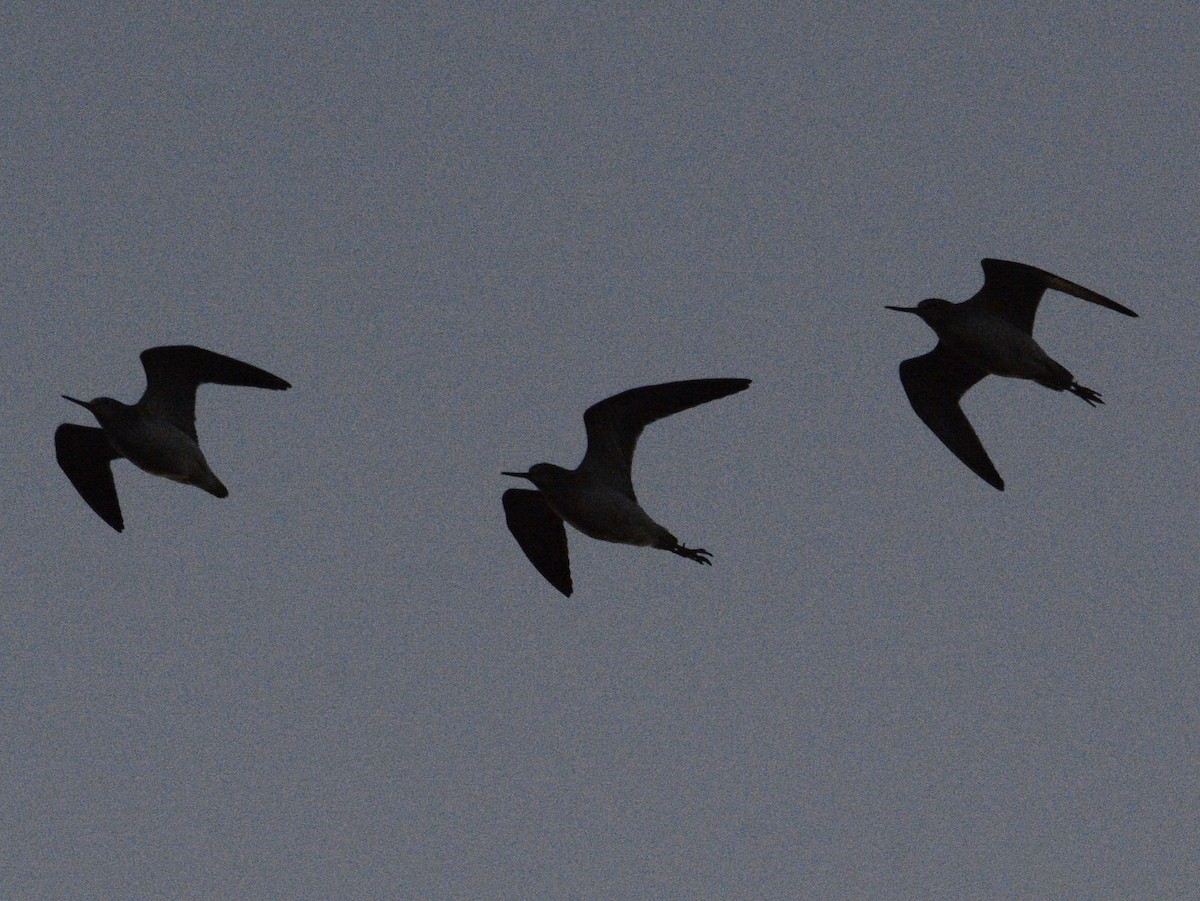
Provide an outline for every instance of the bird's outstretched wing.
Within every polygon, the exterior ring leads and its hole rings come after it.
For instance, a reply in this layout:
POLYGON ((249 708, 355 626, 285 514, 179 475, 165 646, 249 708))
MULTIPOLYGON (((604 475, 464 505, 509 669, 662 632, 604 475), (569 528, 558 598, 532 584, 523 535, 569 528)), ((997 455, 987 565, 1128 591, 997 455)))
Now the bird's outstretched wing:
POLYGON ((638 438, 646 425, 667 416, 746 389, 752 382, 748 379, 696 379, 659 384, 631 389, 594 404, 583 414, 587 435, 587 450, 580 468, 622 489, 630 499, 636 500, 631 478, 632 462, 638 438))
POLYGON ((147 376, 147 387, 139 403, 152 413, 166 418, 197 440, 195 428, 195 399, 197 386, 207 383, 244 386, 280 390, 291 388, 290 383, 262 369, 227 356, 190 345, 154 347, 139 355, 147 376))
POLYGON ((986 278, 984 284, 977 294, 964 303, 975 308, 1003 318, 1031 335, 1038 306, 1045 290, 1050 289, 1060 291, 1131 317, 1138 316, 1134 311, 1102 295, 1039 268, 1016 262, 989 258, 980 261, 986 278))
POLYGON ((567 539, 564 522, 548 505, 539 491, 527 489, 508 489, 502 496, 507 525, 526 556, 535 567, 554 587, 567 596, 572 595, 573 587, 570 572, 567 539))
POLYGON ((115 450, 102 429, 71 424, 61 424, 55 432, 56 457, 60 466, 78 492, 92 509, 107 523, 118 532, 123 531, 123 521, 110 463, 123 456, 115 450))
POLYGON ((922 356, 903 361, 899 366, 900 379, 912 406, 919 417, 943 443, 952 452, 975 473, 997 489, 1003 490, 1004 483, 959 404, 964 393, 986 375, 985 371, 962 360, 939 343, 932 351, 922 356))

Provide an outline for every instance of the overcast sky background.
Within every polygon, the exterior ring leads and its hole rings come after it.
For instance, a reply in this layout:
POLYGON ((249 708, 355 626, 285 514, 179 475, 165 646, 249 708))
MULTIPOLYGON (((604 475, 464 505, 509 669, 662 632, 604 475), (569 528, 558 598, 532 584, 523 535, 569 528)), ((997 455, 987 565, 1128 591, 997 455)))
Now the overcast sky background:
POLYGON ((1200 884, 1200 638, 1196 455, 1200 12, 1188 4, 813 4, 781 14, 773 5, 557 4, 426 8, 19 4, 3 28, 3 397, 0 682, 0 895, 6 898, 717 898, 1161 898, 1190 896, 1200 884), (564 599, 529 564, 503 524, 501 470, 580 460, 586 406, 626 388, 675 378, 752 377, 752 389, 650 426, 641 441, 634 477, 644 507, 685 542, 713 552, 712 569, 660 552, 570 537, 576 594, 564 599), (1043 300, 1036 334, 1045 348, 1108 401, 1097 409, 1029 383, 989 378, 964 405, 1009 488, 997 493, 945 450, 908 407, 895 368, 936 341, 920 320, 883 309, 934 295, 961 301, 978 290, 985 255, 1038 264, 1138 310, 1136 321, 1056 293, 1043 300), (127 530, 118 535, 90 511, 55 464, 51 435, 60 421, 95 423, 58 395, 136 400, 144 387, 138 352, 163 343, 195 343, 262 366, 295 384, 289 393, 207 386, 198 399, 198 433, 228 500, 114 464, 127 530))

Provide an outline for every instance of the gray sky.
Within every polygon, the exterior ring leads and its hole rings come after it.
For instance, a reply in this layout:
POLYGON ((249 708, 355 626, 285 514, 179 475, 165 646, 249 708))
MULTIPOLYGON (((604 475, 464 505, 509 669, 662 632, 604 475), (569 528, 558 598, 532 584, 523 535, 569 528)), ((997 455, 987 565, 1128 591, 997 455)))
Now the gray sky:
POLYGON ((1196 440, 1200 13, 1188 5, 813 5, 781 15, 774 5, 470 5, 428 11, 76 5, 10 11, 4 31, 3 400, 0 679, 0 896, 8 898, 929 899, 1182 898, 1200 885, 1200 642, 1196 440), (642 504, 685 543, 714 552, 712 569, 663 553, 570 537, 576 595, 563 599, 528 564, 503 524, 500 470, 579 462, 586 405, 636 384, 713 375, 753 377, 752 389, 649 427, 634 472, 642 504), (1028 383, 989 378, 964 403, 1009 488, 997 493, 949 455, 909 409, 895 367, 935 343, 923 323, 882 309, 936 295, 961 301, 980 286, 984 255, 1041 265, 1138 310, 1136 321, 1055 293, 1043 302, 1036 337, 1108 404, 1096 409, 1028 383), (87 508, 53 461, 53 428, 90 419, 58 395, 138 397, 143 384, 137 353, 159 343, 193 343, 242 358, 291 380, 292 392, 202 388, 197 428, 228 500, 114 465, 127 531, 117 535, 87 508))

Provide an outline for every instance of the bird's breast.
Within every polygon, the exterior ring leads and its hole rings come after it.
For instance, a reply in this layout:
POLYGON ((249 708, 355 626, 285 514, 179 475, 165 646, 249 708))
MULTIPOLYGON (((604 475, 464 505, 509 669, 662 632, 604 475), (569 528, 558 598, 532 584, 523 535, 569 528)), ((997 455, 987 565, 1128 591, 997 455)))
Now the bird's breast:
POLYGON ((991 317, 981 317, 954 324, 940 336, 962 357, 990 374, 1011 377, 1037 380, 1045 377, 1047 372, 1055 366, 1052 360, 1029 334, 1003 320, 991 317))
POLYGON ((181 430, 168 423, 144 422, 107 433, 114 446, 128 459, 144 471, 178 481, 192 483, 204 477, 209 471, 207 463, 197 443, 181 430))
POLYGON ((601 540, 643 546, 653 546, 665 530, 651 519, 638 504, 619 491, 606 488, 581 488, 551 493, 543 491, 552 509, 565 521, 588 536, 601 540))

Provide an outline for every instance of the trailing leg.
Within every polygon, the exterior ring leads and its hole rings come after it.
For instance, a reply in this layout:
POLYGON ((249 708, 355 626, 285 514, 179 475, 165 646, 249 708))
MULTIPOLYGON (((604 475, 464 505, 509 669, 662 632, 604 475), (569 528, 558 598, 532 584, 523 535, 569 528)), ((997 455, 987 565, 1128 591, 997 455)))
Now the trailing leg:
POLYGON ((1076 382, 1073 382, 1067 389, 1069 392, 1078 396, 1091 406, 1104 403, 1099 393, 1076 382))
POLYGON ((662 549, 667 550, 678 555, 705 565, 711 565, 711 553, 706 550, 698 548, 689 548, 681 544, 673 538, 670 543, 664 543, 659 545, 662 549))

